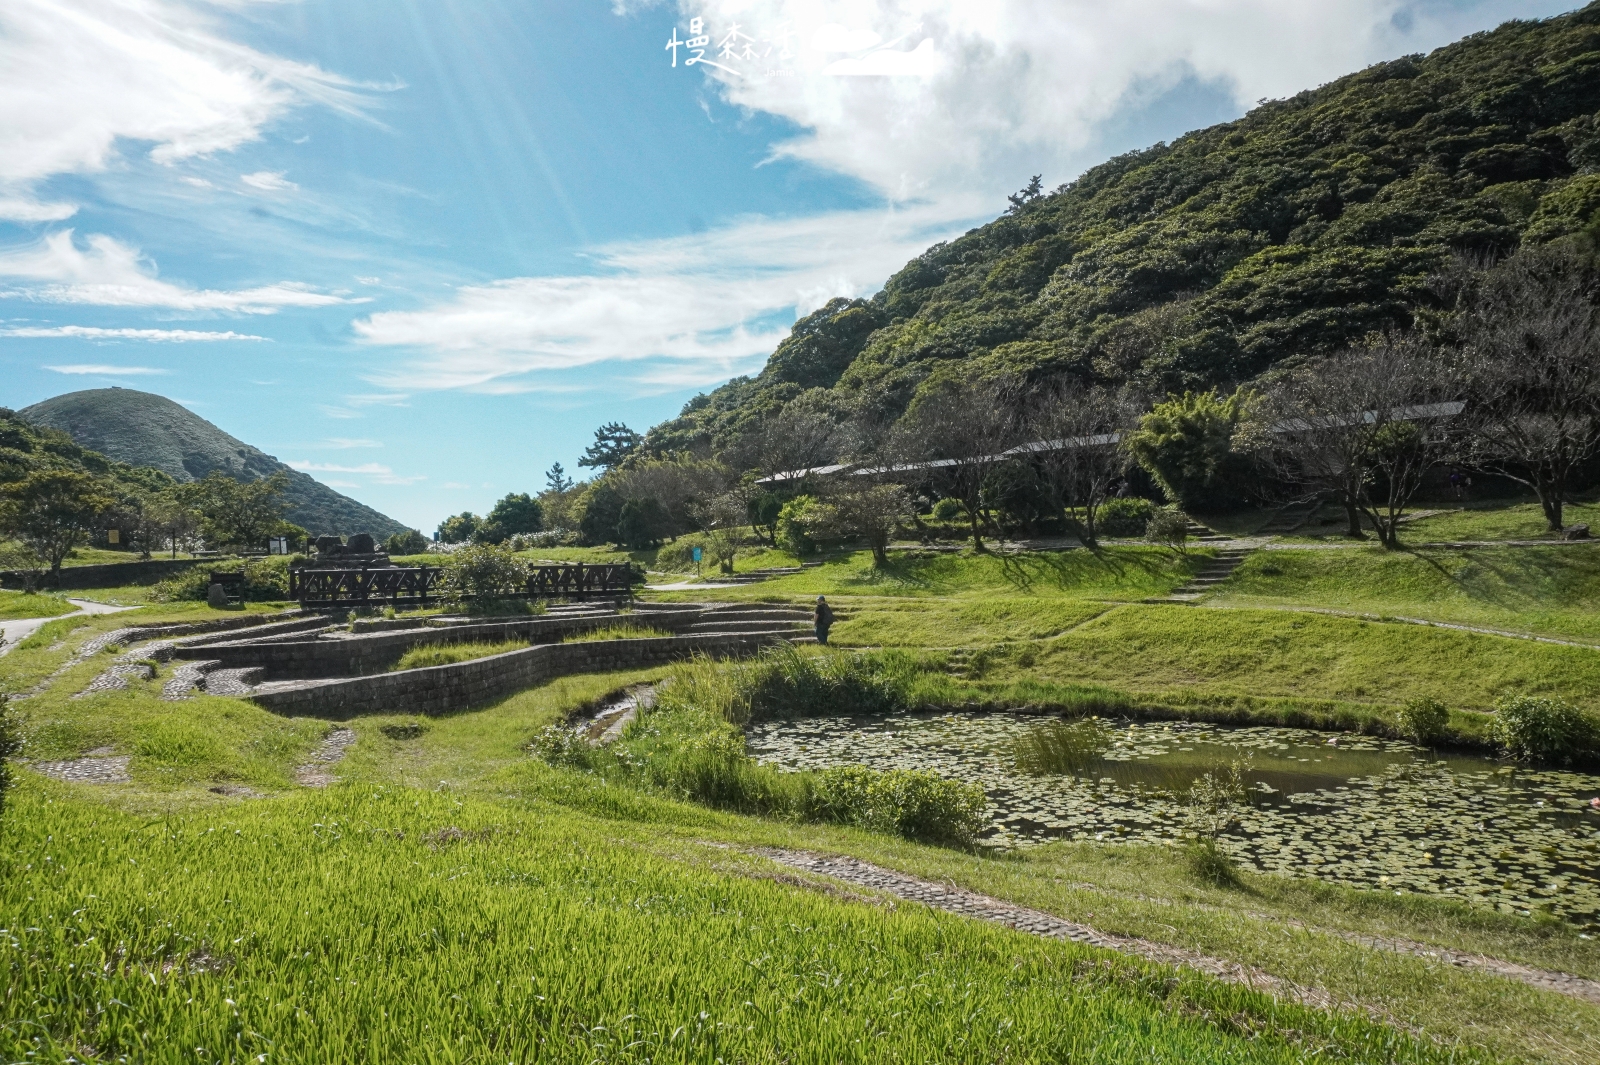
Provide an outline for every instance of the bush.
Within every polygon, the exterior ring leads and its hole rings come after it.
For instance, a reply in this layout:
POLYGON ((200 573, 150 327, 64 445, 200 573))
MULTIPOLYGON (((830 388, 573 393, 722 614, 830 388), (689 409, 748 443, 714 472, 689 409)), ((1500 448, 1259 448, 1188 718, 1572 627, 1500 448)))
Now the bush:
POLYGON ((245 576, 242 592, 245 601, 285 601, 289 597, 287 568, 290 558, 280 556, 272 559, 252 559, 230 562, 203 563, 152 586, 150 599, 159 602, 206 601, 212 572, 243 572, 245 576))
POLYGON ((825 770, 815 781, 812 797, 812 818, 898 834, 913 840, 962 844, 970 842, 982 827, 986 801, 982 788, 944 779, 926 771, 906 770, 877 771, 857 765, 825 770))
POLYGON ((1204 883, 1214 887, 1236 887, 1240 884, 1236 862, 1216 840, 1207 838, 1191 843, 1185 853, 1186 864, 1191 874, 1204 883))
POLYGON ((1574 759, 1594 755, 1597 736, 1596 725, 1575 707, 1561 699, 1530 696, 1514 696, 1498 701, 1492 729, 1494 737, 1510 755, 1522 760, 1566 764, 1574 759))
POLYGON ((1166 496, 1186 509, 1202 513, 1228 509, 1249 499, 1253 470, 1249 457, 1233 450, 1234 437, 1250 396, 1243 389, 1224 399, 1214 390, 1203 393, 1188 393, 1157 405, 1141 419, 1138 429, 1128 437, 1127 447, 1137 462, 1158 482, 1166 496))
POLYGON ((1448 709, 1436 699, 1424 697, 1409 701, 1400 710, 1398 715, 1402 732, 1420 744, 1429 745, 1443 737, 1448 721, 1448 709))
POLYGON ((1152 543, 1163 544, 1181 552, 1185 549, 1188 533, 1188 517, 1173 505, 1152 510, 1147 521, 1145 532, 1145 538, 1152 543))
POLYGON ((946 522, 956 521, 963 516, 963 508, 960 501, 952 498, 944 498, 937 501, 932 508, 932 515, 935 520, 946 522))
POLYGON ((525 591, 530 572, 529 564, 520 559, 508 548, 494 545, 474 543, 453 552, 444 565, 444 586, 455 599, 470 597, 476 600, 486 600, 525 591))
POLYGON ((1147 499, 1135 497, 1110 499, 1097 510, 1097 531, 1102 535, 1110 537, 1141 537, 1145 535, 1148 522, 1157 508, 1153 502, 1147 499))
POLYGON ((777 537, 779 545, 797 557, 817 552, 818 544, 809 526, 816 523, 819 516, 820 503, 815 497, 805 495, 794 498, 783 505, 778 518, 777 537))

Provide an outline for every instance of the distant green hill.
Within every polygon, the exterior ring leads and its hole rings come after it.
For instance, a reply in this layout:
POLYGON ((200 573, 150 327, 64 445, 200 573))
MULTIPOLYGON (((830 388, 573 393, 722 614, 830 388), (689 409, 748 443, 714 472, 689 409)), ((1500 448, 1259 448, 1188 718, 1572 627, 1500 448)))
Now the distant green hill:
POLYGON ((1246 381, 1284 360, 1326 351, 1380 328, 1408 325, 1431 305, 1426 278, 1457 253, 1484 254, 1595 231, 1600 203, 1600 2, 1552 20, 1512 22, 1424 55, 1381 64, 1285 100, 1266 103, 1243 118, 1116 158, 953 241, 934 246, 902 269, 870 300, 837 299, 798 322, 756 378, 740 378, 694 401, 647 435, 647 451, 726 449, 754 423, 793 403, 841 419, 859 413, 896 417, 930 374, 1064 376, 1161 392, 1246 381))
POLYGON ((129 465, 154 467, 181 483, 199 479, 217 469, 239 480, 256 480, 281 472, 289 477, 287 518, 314 535, 368 533, 380 538, 405 530, 406 526, 330 488, 233 437, 166 397, 129 389, 113 388, 81 391, 54 397, 17 412, 19 417, 32 425, 59 430, 84 447, 129 465))

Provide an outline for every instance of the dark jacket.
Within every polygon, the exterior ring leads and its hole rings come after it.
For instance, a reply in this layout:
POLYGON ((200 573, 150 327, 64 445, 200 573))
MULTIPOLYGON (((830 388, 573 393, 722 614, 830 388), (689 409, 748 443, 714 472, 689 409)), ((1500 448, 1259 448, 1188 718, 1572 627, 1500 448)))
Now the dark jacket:
POLYGON ((817 604, 814 611, 814 624, 819 627, 825 628, 832 625, 834 619, 834 615, 830 607, 825 601, 817 604))

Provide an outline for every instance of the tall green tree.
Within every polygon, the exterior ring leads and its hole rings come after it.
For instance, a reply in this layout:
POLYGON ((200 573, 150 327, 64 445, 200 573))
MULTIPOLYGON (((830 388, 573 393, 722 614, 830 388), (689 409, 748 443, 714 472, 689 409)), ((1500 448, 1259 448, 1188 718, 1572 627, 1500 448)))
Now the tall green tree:
POLYGON ((546 473, 546 492, 563 493, 571 490, 575 484, 573 479, 566 476, 565 471, 561 463, 555 462, 546 473))
POLYGON ((510 493, 498 501, 474 534, 474 538, 483 542, 501 543, 512 535, 539 532, 543 527, 543 513, 541 503, 526 493, 510 493))
POLYGON ((62 562, 77 547, 86 543, 116 502, 101 481, 87 474, 57 469, 34 471, 23 479, 0 488, 0 531, 26 545, 48 564, 53 579, 58 582, 62 562))
POLYGON ((609 422, 596 430, 594 443, 586 449, 584 455, 579 461, 579 466, 599 468, 609 470, 617 467, 640 446, 644 438, 621 422, 609 422))
POLYGON ((214 471, 201 480, 183 486, 182 496, 200 514, 202 534, 207 543, 217 547, 238 549, 263 547, 270 536, 278 532, 286 506, 282 495, 288 486, 288 478, 282 472, 260 480, 240 482, 218 471, 214 471))
POLYGON ((464 511, 460 514, 448 517, 441 523, 436 531, 436 539, 440 542, 446 544, 464 543, 471 540, 482 519, 468 511, 464 511))

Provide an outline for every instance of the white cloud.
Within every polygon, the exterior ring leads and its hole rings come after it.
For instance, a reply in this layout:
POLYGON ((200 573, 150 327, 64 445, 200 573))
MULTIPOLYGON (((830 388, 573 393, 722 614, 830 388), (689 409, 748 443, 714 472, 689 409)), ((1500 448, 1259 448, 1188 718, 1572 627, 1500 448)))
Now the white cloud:
POLYGON ((69 203, 55 202, 40 202, 30 197, 0 195, 0 221, 10 221, 28 223, 59 221, 70 217, 77 212, 77 206, 69 203))
MULTIPOLYGON (((1107 121, 1136 111, 1188 80, 1222 86, 1239 102, 1294 93, 1383 58, 1443 42, 1464 27, 1431 21, 1401 0, 1156 0, 1118 4, 1081 0, 680 0, 679 24, 702 14, 714 42, 735 22, 759 40, 787 22, 796 55, 781 65, 795 76, 762 77, 773 57, 749 64, 748 77, 708 74, 729 103, 795 124, 804 132, 773 145, 772 152, 861 180, 902 209, 832 213, 794 220, 746 219, 702 235, 605 246, 594 251, 592 273, 514 278, 460 288, 451 298, 417 310, 379 312, 352 324, 361 343, 411 350, 374 373, 373 381, 399 389, 461 389, 500 393, 546 388, 549 373, 604 363, 630 364, 600 385, 650 390, 698 385, 754 368, 785 334, 792 319, 836 295, 866 295, 927 245, 996 214, 1004 196, 1038 172, 1056 184, 1091 165, 1107 121)), ((1488 25, 1504 0, 1474 0, 1475 18, 1488 25)), ((645 5, 617 0, 619 14, 645 5)))
POLYGON ((125 339, 162 342, 265 341, 265 337, 228 331, 222 332, 167 329, 133 328, 108 328, 77 326, 19 327, 0 330, 0 336, 27 338, 51 338, 100 339, 125 339))
POLYGON ((212 182, 203 178, 192 176, 185 176, 179 179, 184 183, 199 188, 210 189, 215 187, 212 182))
POLYGON ((68 365, 50 365, 43 368, 59 373, 71 375, 100 375, 123 376, 164 375, 170 373, 165 369, 136 366, 118 366, 98 364, 70 364, 68 365))
POLYGON ((308 460, 299 460, 286 463, 292 468, 306 473, 339 473, 358 474, 370 476, 376 483, 390 485, 409 485, 426 479, 425 475, 402 476, 396 475, 390 467, 376 463, 367 463, 356 466, 312 462, 308 460))
POLYGON ((677 388, 686 380, 702 385, 748 368, 749 361, 766 354, 787 331, 796 313, 805 313, 835 296, 856 296, 874 290, 890 272, 933 242, 960 230, 974 211, 971 203, 876 212, 841 212, 796 220, 754 220, 693 236, 610 245, 593 253, 601 273, 577 276, 518 278, 458 289, 452 300, 428 309, 379 313, 353 323, 363 343, 416 349, 416 356, 373 374, 374 381, 397 389, 464 389, 492 392, 524 391, 535 386, 515 379, 530 372, 564 370, 613 361, 663 360, 669 365, 629 371, 632 383, 677 388))
POLYGON ((71 205, 32 203, 31 186, 55 174, 101 172, 117 154, 119 141, 141 143, 154 161, 165 164, 232 149, 259 137, 264 126, 296 104, 314 102, 359 115, 363 87, 314 66, 263 53, 226 39, 217 31, 215 7, 178 0, 9 0, 0 6, 0 195, 0 216, 29 222, 68 217, 71 205))
MULTIPOLYGON (((1076 0, 679 0, 681 17, 702 16, 714 43, 735 22, 759 40, 788 24, 794 57, 781 64, 795 76, 767 77, 760 67, 778 65, 770 58, 743 64, 745 77, 706 71, 730 104, 788 120, 806 131, 773 146, 776 153, 861 179, 895 200, 981 193, 993 199, 1041 171, 1055 183, 1083 170, 1102 123, 1135 102, 1175 87, 1187 77, 1223 86, 1241 103, 1290 95, 1382 59, 1443 43, 1460 29, 1457 11, 1434 13, 1438 5, 1401 0, 1146 0, 1118 3, 1076 0), (916 74, 920 77, 828 77, 824 74, 916 74)), ((1501 0, 1469 3, 1481 25, 1524 11, 1501 0)))
POLYGON ((381 441, 363 438, 330 438, 321 442, 320 447, 331 449, 381 448, 385 445, 381 441))
POLYGON ((235 291, 194 289, 158 279, 152 269, 146 269, 138 250, 105 235, 89 235, 86 250, 74 244, 72 229, 52 233, 34 245, 0 250, 0 276, 25 281, 24 287, 11 291, 0 290, 0 297, 18 296, 46 302, 114 306, 160 307, 189 311, 218 311, 261 314, 272 313, 281 307, 317 307, 364 301, 317 291, 306 285, 288 282, 235 291))
POLYGON ((298 190, 299 186, 295 183, 286 179, 285 173, 281 171, 266 171, 265 170, 239 176, 243 184, 261 191, 273 192, 298 190))

